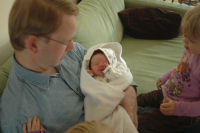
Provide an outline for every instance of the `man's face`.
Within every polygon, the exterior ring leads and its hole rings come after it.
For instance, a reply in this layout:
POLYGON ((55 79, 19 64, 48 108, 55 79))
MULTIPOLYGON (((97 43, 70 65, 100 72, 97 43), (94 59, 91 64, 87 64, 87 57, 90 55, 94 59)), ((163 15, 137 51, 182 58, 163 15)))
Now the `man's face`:
POLYGON ((190 53, 195 54, 200 54, 200 39, 196 39, 192 40, 187 37, 184 37, 185 47, 190 53))
POLYGON ((48 69, 56 66, 60 64, 61 61, 70 49, 71 50, 75 48, 75 47, 72 39, 75 33, 76 27, 76 20, 75 16, 73 16, 65 15, 63 18, 62 23, 58 30, 47 38, 42 38, 41 36, 40 43, 41 43, 38 48, 38 52, 36 55, 37 62, 40 67, 44 69, 48 69), (49 41, 48 42, 46 41, 45 40, 45 39, 49 41))
POLYGON ((103 72, 105 69, 109 64, 109 62, 104 54, 99 53, 99 54, 94 55, 91 60, 91 68, 94 75, 98 76, 102 76, 105 74, 103 72))

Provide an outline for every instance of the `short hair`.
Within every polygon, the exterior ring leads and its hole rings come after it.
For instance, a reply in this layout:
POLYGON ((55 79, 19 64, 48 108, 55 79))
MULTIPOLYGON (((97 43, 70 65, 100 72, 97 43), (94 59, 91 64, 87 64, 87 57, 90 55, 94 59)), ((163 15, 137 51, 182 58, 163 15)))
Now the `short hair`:
POLYGON ((50 35, 52 33, 56 32, 57 28, 58 29, 62 22, 63 15, 75 15, 75 17, 78 13, 78 9, 76 4, 71 0, 15 0, 15 1, 10 12, 9 19, 9 31, 10 41, 14 49, 18 50, 22 50, 25 48, 24 44, 24 40, 27 35, 46 36, 50 35))
POLYGON ((183 35, 192 39, 196 39, 200 37, 200 5, 198 5, 196 6, 187 12, 184 16, 182 20, 181 27, 181 28, 183 35))
POLYGON ((66 133, 114 133, 113 129, 110 128, 106 125, 100 122, 96 121, 87 121, 83 122, 74 126, 75 127, 70 128, 66 133))
POLYGON ((99 49, 98 49, 94 51, 89 61, 89 67, 88 65, 90 71, 92 69, 91 66, 91 61, 94 56, 98 54, 103 54, 104 55, 103 51, 102 51, 99 49))

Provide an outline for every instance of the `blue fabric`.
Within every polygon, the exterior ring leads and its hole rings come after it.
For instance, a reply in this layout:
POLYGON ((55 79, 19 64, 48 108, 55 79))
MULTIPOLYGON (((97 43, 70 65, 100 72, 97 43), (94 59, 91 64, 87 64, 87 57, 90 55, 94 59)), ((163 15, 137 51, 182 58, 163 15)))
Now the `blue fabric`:
POLYGON ((37 116, 41 120, 41 124, 45 127, 47 133, 62 133, 72 126, 84 120, 84 116, 83 101, 84 97, 80 89, 80 74, 82 62, 84 56, 86 51, 82 46, 75 42, 76 49, 69 51, 61 63, 56 69, 60 72, 54 75, 40 74, 36 73, 28 70, 24 68, 17 63, 15 59, 13 59, 13 67, 9 76, 8 83, 1 98, 0 108, 0 112, 1 124, 0 126, 3 133, 22 133, 22 124, 26 122, 29 117, 37 116))

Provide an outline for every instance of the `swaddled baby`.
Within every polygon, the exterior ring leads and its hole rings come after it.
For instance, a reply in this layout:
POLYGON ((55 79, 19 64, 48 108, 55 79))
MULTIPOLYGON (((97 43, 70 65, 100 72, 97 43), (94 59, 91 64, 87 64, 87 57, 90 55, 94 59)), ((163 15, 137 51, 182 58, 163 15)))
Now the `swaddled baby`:
POLYGON ((104 82, 108 82, 108 83, 115 79, 120 77, 120 75, 124 72, 122 71, 127 71, 125 66, 122 63, 118 62, 114 51, 112 49, 108 48, 100 48, 96 50, 95 50, 90 59, 89 63, 89 67, 88 73, 96 79, 104 82))
POLYGON ((85 120, 88 121, 92 120, 96 120, 100 121, 114 129, 116 133, 137 133, 135 126, 129 116, 125 109, 119 104, 124 97, 124 91, 127 87, 131 85, 133 81, 133 77, 131 73, 124 60, 121 58, 122 48, 120 44, 115 42, 99 44, 88 49, 87 53, 84 58, 82 65, 81 76, 81 89, 85 97, 84 102, 85 116, 85 120))

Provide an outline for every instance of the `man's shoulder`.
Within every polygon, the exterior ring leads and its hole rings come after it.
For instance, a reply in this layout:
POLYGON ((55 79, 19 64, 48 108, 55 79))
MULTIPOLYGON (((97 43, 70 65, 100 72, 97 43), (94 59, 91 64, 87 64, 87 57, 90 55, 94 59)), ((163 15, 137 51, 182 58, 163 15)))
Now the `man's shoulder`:
POLYGON ((24 99, 27 97, 24 97, 24 93, 23 89, 25 88, 25 84, 22 81, 15 77, 17 75, 13 72, 11 72, 9 76, 9 78, 7 84, 1 97, 0 105, 1 109, 0 115, 1 119, 1 122, 0 122, 2 130, 6 132, 10 132, 11 131, 14 133, 16 132, 16 129, 22 119, 22 115, 21 114, 25 108, 25 106, 23 103, 27 101, 29 99, 24 99))
POLYGON ((20 92, 21 89, 23 89, 25 82, 19 78, 19 77, 16 73, 15 68, 13 67, 10 72, 9 75, 6 86, 4 92, 8 91, 9 93, 9 91, 20 92))
POLYGON ((21 97, 17 96, 19 98, 16 98, 16 92, 11 91, 7 85, 6 87, 1 98, 0 107, 1 105, 1 110, 0 114, 1 116, 1 120, 0 124, 1 124, 3 130, 4 125, 6 129, 6 127, 10 127, 10 125, 17 125, 17 117, 19 116, 19 112, 21 111, 17 110, 21 107, 19 107, 20 103, 19 105, 20 98, 21 97))
POLYGON ((72 50, 68 51, 67 56, 72 57, 70 58, 74 58, 83 59, 83 58, 86 53, 86 49, 80 44, 76 42, 74 42, 75 48, 72 50))
MULTIPOLYGON (((10 109, 18 105, 19 101, 20 101, 19 98, 21 98, 22 90, 24 87, 25 86, 23 81, 20 80, 16 74, 16 73, 13 69, 15 68, 12 68, 12 69, 9 75, 8 79, 7 84, 1 97, 1 103, 0 101, 1 107, 3 110, 6 107, 11 107, 10 109)), ((14 111, 13 109, 12 111, 14 111)), ((9 111, 8 112, 9 114, 9 111)))

